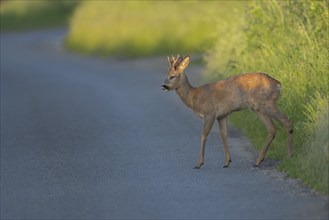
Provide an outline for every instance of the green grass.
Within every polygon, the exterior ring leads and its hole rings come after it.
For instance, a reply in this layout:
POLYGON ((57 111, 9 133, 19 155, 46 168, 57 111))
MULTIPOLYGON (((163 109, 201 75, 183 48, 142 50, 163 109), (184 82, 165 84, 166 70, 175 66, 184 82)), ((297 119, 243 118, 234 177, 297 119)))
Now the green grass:
MULTIPOLYGON (((306 183, 319 190, 328 194, 328 168, 329 164, 328 145, 328 72, 329 49, 328 28, 328 3, 324 1, 276 1, 259 1, 253 2, 245 13, 245 21, 228 23, 227 26, 232 27, 229 35, 225 29, 219 28, 217 41, 206 57, 208 64, 208 71, 212 78, 222 78, 242 72, 253 72, 260 71, 265 72, 282 82, 283 92, 279 104, 280 109, 294 121, 294 140, 293 147, 295 155, 292 160, 286 160, 286 134, 281 125, 277 124, 279 131, 269 151, 268 156, 282 161, 279 168, 287 172, 292 176, 300 178, 306 183)), ((248 111, 232 114, 231 119, 236 126, 241 127, 259 150, 266 139, 266 130, 256 115, 248 111)))
POLYGON ((41 28, 47 28, 61 26, 66 25, 73 10, 80 1, 50 0, 9 0, 1 2, 0 16, 1 22, 1 31, 27 30, 41 28))
POLYGON ((66 40, 66 44, 69 49, 83 53, 107 55, 126 56, 144 56, 158 54, 194 53, 203 51, 211 47, 214 41, 215 34, 214 30, 217 24, 216 20, 230 16, 233 18, 237 15, 233 11, 235 7, 239 7, 245 3, 231 2, 207 2, 185 1, 85 1, 78 7, 73 16, 70 23, 70 30, 66 40))
POLYGON ((309 123, 305 124, 305 128, 307 133, 311 134, 306 141, 301 147, 301 151, 292 161, 285 161, 285 163, 282 167, 287 170, 294 177, 302 178, 304 182, 317 190, 322 191, 328 194, 329 165, 329 153, 328 142, 329 130, 328 123, 329 119, 328 102, 328 96, 325 98, 318 94, 317 94, 314 99, 309 102, 305 107, 305 112, 309 117, 309 123))

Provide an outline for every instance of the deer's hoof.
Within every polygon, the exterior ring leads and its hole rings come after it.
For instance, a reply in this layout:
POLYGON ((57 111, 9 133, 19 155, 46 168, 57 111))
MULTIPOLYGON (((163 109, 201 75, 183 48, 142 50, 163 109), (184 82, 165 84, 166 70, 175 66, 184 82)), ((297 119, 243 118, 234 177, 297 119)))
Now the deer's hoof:
POLYGON ((223 168, 225 168, 229 167, 229 164, 233 161, 230 160, 224 164, 223 168))
POLYGON ((203 163, 201 163, 201 164, 194 167, 193 169, 200 169, 202 167, 203 163))
POLYGON ((264 158, 262 159, 260 161, 257 158, 256 163, 253 165, 253 167, 259 167, 259 165, 264 161, 264 158), (259 162, 258 161, 259 161, 259 162))

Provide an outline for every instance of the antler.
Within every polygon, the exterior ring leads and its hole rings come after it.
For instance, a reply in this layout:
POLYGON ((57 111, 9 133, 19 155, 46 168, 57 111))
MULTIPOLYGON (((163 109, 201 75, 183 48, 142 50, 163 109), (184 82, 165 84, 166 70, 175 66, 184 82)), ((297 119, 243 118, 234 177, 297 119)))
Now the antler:
POLYGON ((167 57, 168 61, 171 67, 176 67, 180 64, 183 59, 184 58, 180 55, 177 55, 176 59, 172 54, 172 56, 171 61, 168 55, 167 57))

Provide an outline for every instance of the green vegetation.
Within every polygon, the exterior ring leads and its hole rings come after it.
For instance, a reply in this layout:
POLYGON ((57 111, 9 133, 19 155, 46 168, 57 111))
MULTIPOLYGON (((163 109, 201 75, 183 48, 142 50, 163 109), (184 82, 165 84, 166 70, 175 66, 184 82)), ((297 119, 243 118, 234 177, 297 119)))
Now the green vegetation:
POLYGON ((72 50, 85 53, 102 54, 111 54, 129 56, 135 56, 161 54, 190 53, 201 52, 210 47, 214 41, 214 27, 216 27, 216 19, 225 19, 236 16, 232 9, 241 5, 234 2, 209 2, 181 1, 90 1, 84 1, 75 12, 71 21, 69 33, 66 42, 68 47, 72 50))
MULTIPOLYGON (((226 77, 241 72, 251 72, 260 71, 265 72, 282 82, 283 88, 283 93, 279 103, 280 109, 294 120, 294 158, 286 161, 286 135, 280 124, 276 124, 280 129, 269 151, 268 156, 282 160, 279 167, 292 176, 300 178, 317 189, 328 194, 328 173, 329 165, 328 142, 328 69, 329 51, 328 26, 329 22, 328 11, 328 3, 324 1, 272 1, 259 1, 253 2, 245 13, 246 21, 234 21, 226 24, 230 30, 228 34, 226 30, 218 29, 218 37, 215 45, 206 57, 208 64, 208 69, 212 76, 217 78, 226 77)), ((258 148, 262 147, 266 137, 266 131, 257 116, 249 111, 233 114, 231 118, 234 124, 243 129, 246 134, 258 148)))
POLYGON ((305 112, 309 119, 308 123, 304 126, 307 134, 311 134, 306 141, 301 147, 301 152, 294 160, 288 161, 284 165, 291 175, 295 177, 300 177, 309 185, 313 187, 318 190, 326 192, 328 195, 328 186, 329 172, 328 168, 329 158, 328 137, 329 133, 328 121, 329 121, 328 101, 328 97, 324 98, 319 94, 315 94, 315 98, 305 105, 305 112))
POLYGON ((58 26, 67 24, 70 15, 75 7, 78 3, 78 1, 52 0, 35 0, 31 1, 25 0, 7 0, 5 1, 1 1, 0 17, 1 21, 1 31, 20 30, 25 30, 37 28, 45 28, 58 26))

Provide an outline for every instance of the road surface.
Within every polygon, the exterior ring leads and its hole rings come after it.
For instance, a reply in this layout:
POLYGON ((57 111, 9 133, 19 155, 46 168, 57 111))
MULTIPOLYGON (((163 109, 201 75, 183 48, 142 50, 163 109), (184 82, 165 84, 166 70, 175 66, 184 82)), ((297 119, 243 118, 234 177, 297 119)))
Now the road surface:
MULTIPOLYGON (((61 40, 65 34, 65 30, 52 30, 26 33, 1 33, 1 219, 177 219, 230 219, 234 218, 253 219, 328 219, 328 198, 314 193, 295 180, 290 179, 265 162, 261 168, 252 168, 257 155, 246 138, 237 129, 229 128, 229 143, 233 161, 228 169, 223 169, 224 151, 218 133, 218 125, 214 126, 207 143, 205 161, 205 165, 199 170, 193 169, 198 157, 202 121, 180 101, 176 93, 165 93, 159 88, 163 82, 168 65, 165 57, 134 60, 80 56, 65 52, 61 45, 61 40)), ((198 84, 197 65, 186 70, 194 85, 198 84)))

